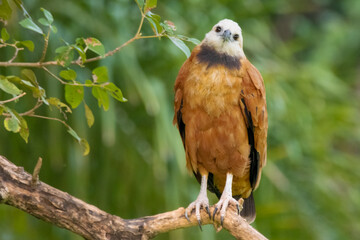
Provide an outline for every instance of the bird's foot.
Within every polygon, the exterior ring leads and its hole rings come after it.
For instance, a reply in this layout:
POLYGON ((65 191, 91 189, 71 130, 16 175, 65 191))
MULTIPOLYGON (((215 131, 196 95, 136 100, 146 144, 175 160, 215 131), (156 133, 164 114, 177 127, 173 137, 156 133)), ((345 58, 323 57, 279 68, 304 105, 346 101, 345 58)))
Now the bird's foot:
POLYGON ((224 192, 221 197, 218 203, 216 205, 215 203, 215 208, 213 214, 213 220, 215 220, 215 215, 219 209, 220 215, 220 221, 222 227, 226 213, 227 208, 229 204, 233 204, 236 206, 238 215, 240 215, 240 214, 242 207, 237 200, 232 197, 231 195, 224 192))
POLYGON ((200 229, 202 230, 201 224, 201 220, 200 209, 203 207, 206 211, 208 213, 210 220, 211 218, 211 216, 209 208, 209 201, 207 196, 206 195, 206 191, 205 194, 199 194, 198 198, 188 206, 185 210, 185 217, 190 223, 189 214, 191 214, 192 210, 195 209, 195 213, 200 229))

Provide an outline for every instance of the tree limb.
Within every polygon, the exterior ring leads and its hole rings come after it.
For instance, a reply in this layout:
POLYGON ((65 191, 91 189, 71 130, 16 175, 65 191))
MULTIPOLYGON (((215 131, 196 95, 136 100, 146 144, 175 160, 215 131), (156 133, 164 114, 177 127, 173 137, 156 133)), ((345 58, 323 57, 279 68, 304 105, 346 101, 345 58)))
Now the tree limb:
MULTIPOLYGON (((5 158, 0 155, 0 203, 4 203, 22 210, 38 218, 51 223, 59 227, 67 229, 87 239, 111 240, 112 239, 139 239, 143 240, 150 239, 161 233, 167 232, 173 230, 197 225, 196 217, 192 214, 190 218, 190 223, 184 216, 184 208, 180 208, 176 210, 156 215, 127 220, 107 213, 68 194, 50 186, 40 181, 36 184, 32 184, 32 176, 21 167, 16 166, 5 158)), ((224 228, 228 230, 232 235, 238 239, 267 239, 249 225, 246 221, 237 215, 236 210, 234 206, 229 206, 224 223, 224 228)), ((201 211, 201 216, 204 225, 209 224, 213 224, 220 231, 219 223, 220 219, 216 217, 215 222, 209 219, 208 215, 205 211, 201 211)), ((210 211, 215 210, 211 206, 210 211)))

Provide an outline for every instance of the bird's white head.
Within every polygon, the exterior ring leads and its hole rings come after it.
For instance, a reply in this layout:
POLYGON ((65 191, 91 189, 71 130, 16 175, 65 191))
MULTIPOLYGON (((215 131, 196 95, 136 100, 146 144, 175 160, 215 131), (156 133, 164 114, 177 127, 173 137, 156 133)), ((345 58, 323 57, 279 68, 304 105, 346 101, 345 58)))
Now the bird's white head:
POLYGON ((203 39, 203 43, 215 49, 217 52, 226 54, 227 55, 235 57, 245 57, 243 50, 243 44, 242 31, 239 25, 235 22, 231 20, 227 19, 223 19, 214 26, 211 31, 207 33, 204 40, 203 39))

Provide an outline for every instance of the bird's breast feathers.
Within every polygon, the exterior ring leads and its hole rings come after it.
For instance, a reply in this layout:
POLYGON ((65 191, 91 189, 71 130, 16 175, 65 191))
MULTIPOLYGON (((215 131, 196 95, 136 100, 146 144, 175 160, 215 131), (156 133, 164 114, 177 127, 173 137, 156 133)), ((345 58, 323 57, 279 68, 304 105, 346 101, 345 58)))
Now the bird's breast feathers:
POLYGON ((183 96, 185 101, 187 101, 185 105, 193 109, 200 108, 207 112, 208 116, 219 117, 222 113, 233 110, 231 106, 235 106, 237 111, 241 111, 238 109, 239 101, 239 97, 241 93, 242 79, 243 72, 241 59, 237 59, 223 54, 217 56, 221 59, 208 59, 200 48, 192 61, 194 62, 188 65, 190 73, 184 83, 184 88, 183 96))

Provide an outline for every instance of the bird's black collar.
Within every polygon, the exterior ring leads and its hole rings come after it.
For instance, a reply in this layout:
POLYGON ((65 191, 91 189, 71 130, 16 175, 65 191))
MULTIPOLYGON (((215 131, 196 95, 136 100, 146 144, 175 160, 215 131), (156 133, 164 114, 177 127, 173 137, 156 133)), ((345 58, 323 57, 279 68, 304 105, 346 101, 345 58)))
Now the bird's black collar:
POLYGON ((239 57, 235 57, 222 53, 217 52, 215 49, 207 45, 202 45, 198 54, 197 55, 197 59, 202 63, 207 63, 209 68, 213 66, 220 65, 222 65, 227 68, 232 70, 236 69, 239 70, 241 66, 240 59, 239 57))

